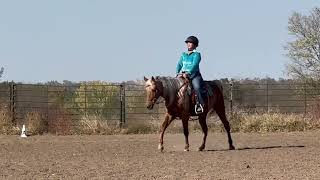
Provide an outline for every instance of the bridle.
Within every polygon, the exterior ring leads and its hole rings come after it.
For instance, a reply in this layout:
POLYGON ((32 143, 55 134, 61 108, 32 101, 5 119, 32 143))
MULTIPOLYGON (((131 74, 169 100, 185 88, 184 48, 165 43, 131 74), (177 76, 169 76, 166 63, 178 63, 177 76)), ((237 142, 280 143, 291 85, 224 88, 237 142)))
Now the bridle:
POLYGON ((155 95, 153 99, 151 100, 153 105, 156 104, 157 101, 160 96, 159 91, 157 86, 155 90, 151 90, 155 92, 155 95))
POLYGON ((155 93, 153 98, 150 100, 152 102, 152 106, 153 105, 157 104, 155 103, 159 104, 160 102, 157 103, 157 101, 160 96, 160 91, 156 85, 155 88, 156 89, 151 89, 152 92, 155 93))

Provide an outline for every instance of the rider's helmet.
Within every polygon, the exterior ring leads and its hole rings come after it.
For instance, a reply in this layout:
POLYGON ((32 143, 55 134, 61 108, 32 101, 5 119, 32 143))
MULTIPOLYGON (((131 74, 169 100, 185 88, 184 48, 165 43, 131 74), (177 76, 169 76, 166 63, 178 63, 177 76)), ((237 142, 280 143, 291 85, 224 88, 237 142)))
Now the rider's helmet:
POLYGON ((193 36, 189 36, 185 41, 185 43, 189 43, 188 42, 192 43, 197 47, 199 43, 199 41, 197 37, 193 36))

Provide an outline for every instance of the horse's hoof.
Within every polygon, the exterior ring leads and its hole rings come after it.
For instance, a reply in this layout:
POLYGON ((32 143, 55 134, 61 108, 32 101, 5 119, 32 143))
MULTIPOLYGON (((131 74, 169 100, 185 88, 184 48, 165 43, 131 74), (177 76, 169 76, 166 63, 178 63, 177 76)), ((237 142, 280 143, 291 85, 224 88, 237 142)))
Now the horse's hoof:
POLYGON ((205 146, 200 146, 198 149, 198 151, 203 151, 205 148, 205 146))
POLYGON ((186 145, 184 149, 185 152, 189 151, 189 145, 186 145))
POLYGON ((230 147, 229 145, 229 150, 235 150, 235 148, 232 144, 230 147))
POLYGON ((158 150, 161 152, 163 152, 164 148, 164 146, 160 144, 158 146, 158 150))

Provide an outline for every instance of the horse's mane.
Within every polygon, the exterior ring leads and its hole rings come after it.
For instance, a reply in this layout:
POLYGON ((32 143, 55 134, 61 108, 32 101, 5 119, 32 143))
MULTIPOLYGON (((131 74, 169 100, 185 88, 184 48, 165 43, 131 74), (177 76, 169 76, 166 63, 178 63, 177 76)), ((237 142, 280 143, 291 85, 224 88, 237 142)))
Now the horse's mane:
POLYGON ((163 86, 165 89, 169 89, 175 91, 177 91, 181 86, 184 82, 181 78, 170 77, 166 76, 168 77, 161 76, 157 76, 156 79, 156 80, 160 80, 162 82, 163 86))
POLYGON ((180 89, 184 82, 181 78, 170 77, 158 76, 156 77, 156 81, 160 81, 162 84, 163 88, 163 92, 164 98, 166 102, 167 103, 165 103, 167 107, 172 106, 174 102, 177 97, 177 93, 180 89))

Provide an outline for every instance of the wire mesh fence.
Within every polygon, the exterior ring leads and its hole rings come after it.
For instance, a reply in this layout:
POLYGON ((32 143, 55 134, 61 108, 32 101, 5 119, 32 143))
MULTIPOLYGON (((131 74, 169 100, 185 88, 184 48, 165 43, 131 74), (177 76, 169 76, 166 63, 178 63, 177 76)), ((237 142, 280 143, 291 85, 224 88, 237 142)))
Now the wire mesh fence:
MULTIPOLYGON (((291 113, 307 113, 311 111, 314 106, 318 101, 317 100, 320 93, 319 92, 318 86, 311 85, 300 83, 287 83, 275 84, 269 83, 271 84, 231 84, 231 91, 232 97, 231 99, 234 106, 246 111, 259 112, 268 112, 291 113)), ((231 105, 231 111, 233 110, 231 105)))
MULTIPOLYGON (((160 103, 155 106, 153 110, 148 110, 145 106, 145 93, 143 85, 135 84, 113 84, 101 82, 86 82, 69 85, 47 85, 25 84, 16 84, 12 82, 0 84, 0 102, 1 108, 7 109, 12 115, 12 122, 19 126, 36 114, 41 120, 58 126, 68 121, 73 122, 78 122, 84 119, 89 120, 100 120, 121 125, 142 120, 157 120, 162 118, 165 112, 164 103, 160 103)), ((318 86, 305 84, 291 83, 265 84, 253 83, 233 83, 231 84, 223 84, 224 90, 225 101, 227 112, 242 110, 248 112, 267 112, 290 113, 307 113, 313 110, 318 104, 318 98, 320 94, 318 86)))

